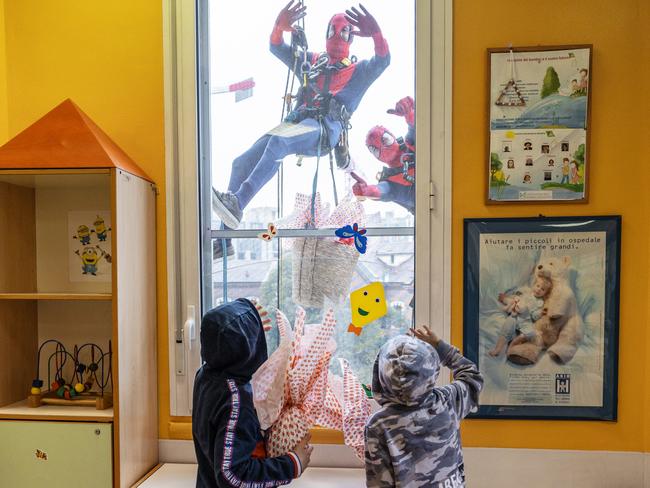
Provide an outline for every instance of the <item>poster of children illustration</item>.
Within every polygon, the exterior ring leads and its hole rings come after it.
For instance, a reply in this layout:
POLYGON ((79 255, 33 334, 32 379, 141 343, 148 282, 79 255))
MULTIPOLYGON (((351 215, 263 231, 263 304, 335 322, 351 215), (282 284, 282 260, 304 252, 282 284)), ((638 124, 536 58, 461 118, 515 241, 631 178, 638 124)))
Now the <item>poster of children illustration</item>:
POLYGON ((576 46, 567 49, 511 50, 489 50, 490 80, 490 115, 488 173, 488 200, 493 202, 542 200, 547 201, 580 201, 586 199, 586 186, 588 150, 587 139, 591 67, 591 46, 576 46))
POLYGON ((71 282, 111 282, 111 250, 112 242, 111 238, 112 232, 110 211, 104 210, 100 211, 68 211, 69 260, 69 278, 71 282))
POLYGON ((484 412, 510 413, 516 416, 542 415, 548 407, 568 408, 576 416, 587 415, 583 409, 592 412, 610 408, 611 383, 606 380, 612 371, 611 346, 615 339, 613 314, 617 306, 614 253, 612 249, 618 239, 615 228, 598 220, 587 219, 571 224, 564 221, 544 224, 538 219, 523 219, 519 225, 487 221, 466 223, 467 235, 466 318, 467 350, 473 356, 485 378, 485 385, 481 397, 481 407, 484 412))

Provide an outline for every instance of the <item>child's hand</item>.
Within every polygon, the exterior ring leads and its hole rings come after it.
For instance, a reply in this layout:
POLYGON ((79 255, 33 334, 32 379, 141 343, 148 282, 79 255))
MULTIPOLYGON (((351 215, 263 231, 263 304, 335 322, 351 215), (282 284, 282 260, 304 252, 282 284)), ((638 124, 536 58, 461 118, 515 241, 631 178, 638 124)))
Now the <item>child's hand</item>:
POLYGON ((411 330, 410 333, 413 336, 423 341, 428 343, 434 347, 436 347, 440 341, 437 335, 433 332, 429 326, 424 325, 411 330))
POLYGON ((512 346, 513 346, 527 342, 528 342, 528 340, 525 334, 519 334, 512 340, 511 345, 512 346))
POLYGON ((313 447, 308 444, 311 439, 311 435, 307 434, 296 446, 293 450, 300 460, 303 472, 305 471, 308 466, 310 462, 310 457, 313 450, 313 447))

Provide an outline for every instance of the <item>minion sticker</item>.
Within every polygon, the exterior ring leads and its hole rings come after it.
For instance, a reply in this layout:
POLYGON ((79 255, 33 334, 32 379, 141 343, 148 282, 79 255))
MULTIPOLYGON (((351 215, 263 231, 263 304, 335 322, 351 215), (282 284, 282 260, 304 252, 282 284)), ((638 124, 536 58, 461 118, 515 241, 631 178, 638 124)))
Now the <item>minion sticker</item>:
POLYGON ((102 258, 106 259, 107 262, 111 263, 111 257, 98 246, 92 247, 87 245, 80 254, 79 250, 74 251, 80 258, 82 262, 82 273, 85 275, 90 274, 93 276, 97 276, 97 265, 102 258))
POLYGON ((348 328, 348 332, 351 332, 358 336, 362 333, 363 327, 387 314, 387 307, 384 289, 382 282, 373 282, 366 286, 357 290, 353 291, 350 295, 351 310, 352 320, 348 328))
POLYGON ((94 228, 93 232, 95 232, 99 241, 101 242, 105 242, 107 238, 107 233, 112 230, 109 226, 107 229, 103 216, 98 215, 93 224, 94 228))
POLYGON ((111 260, 112 238, 111 211, 101 207, 84 210, 73 210, 68 212, 67 219, 68 255, 67 263, 69 282, 74 283, 92 282, 97 283, 111 283, 111 260))
POLYGON ((78 227, 75 235, 73 235, 73 239, 78 239, 81 245, 89 245, 91 237, 91 231, 87 225, 78 225, 78 227))

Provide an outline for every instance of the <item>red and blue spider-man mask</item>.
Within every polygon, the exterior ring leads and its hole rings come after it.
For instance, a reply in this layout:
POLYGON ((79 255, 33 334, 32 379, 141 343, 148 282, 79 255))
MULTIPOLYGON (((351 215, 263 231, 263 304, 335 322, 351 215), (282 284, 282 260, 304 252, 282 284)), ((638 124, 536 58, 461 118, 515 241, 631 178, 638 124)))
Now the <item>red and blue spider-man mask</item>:
POLYGON ((327 53, 330 57, 331 62, 337 62, 349 56, 350 45, 353 39, 352 25, 348 21, 343 13, 334 14, 328 25, 326 36, 326 49, 327 53))
POLYGON ((368 133, 366 139, 366 145, 371 153, 379 160, 386 163, 390 163, 399 158, 401 150, 400 151, 400 146, 395 137, 389 130, 382 126, 379 125, 372 128, 368 133))

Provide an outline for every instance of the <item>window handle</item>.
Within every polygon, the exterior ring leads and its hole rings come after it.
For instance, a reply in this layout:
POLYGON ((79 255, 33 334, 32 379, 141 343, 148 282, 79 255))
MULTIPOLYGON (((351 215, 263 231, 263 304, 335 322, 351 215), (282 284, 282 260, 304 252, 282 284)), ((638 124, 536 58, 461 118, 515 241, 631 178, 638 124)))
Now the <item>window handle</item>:
POLYGON ((183 329, 184 333, 184 338, 190 352, 193 350, 193 344, 196 340, 196 328, 195 313, 196 309, 194 305, 187 306, 187 317, 184 323, 183 329))

